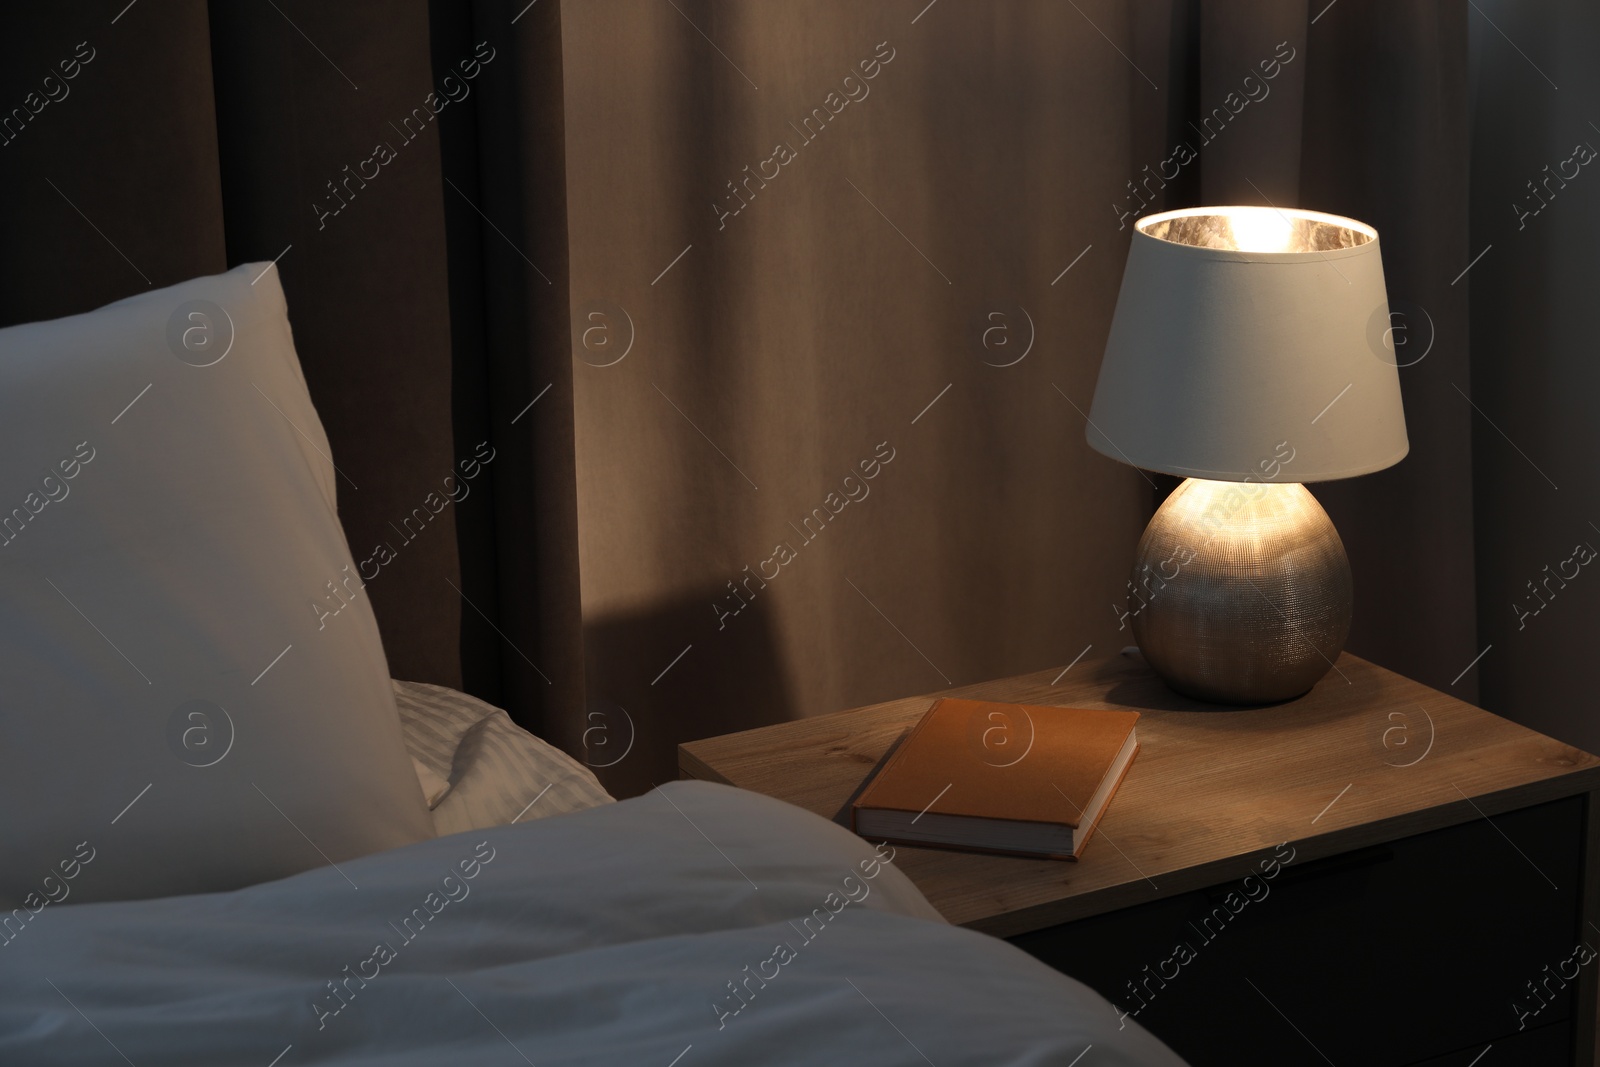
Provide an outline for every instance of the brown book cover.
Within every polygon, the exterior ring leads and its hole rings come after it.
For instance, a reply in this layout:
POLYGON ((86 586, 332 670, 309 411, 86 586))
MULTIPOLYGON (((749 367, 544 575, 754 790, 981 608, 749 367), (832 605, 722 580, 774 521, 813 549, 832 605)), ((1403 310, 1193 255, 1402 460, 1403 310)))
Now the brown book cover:
POLYGON ((1136 712, 1011 704, 947 698, 936 701, 852 804, 852 824, 858 833, 918 845, 1076 858, 1137 752, 1136 712))

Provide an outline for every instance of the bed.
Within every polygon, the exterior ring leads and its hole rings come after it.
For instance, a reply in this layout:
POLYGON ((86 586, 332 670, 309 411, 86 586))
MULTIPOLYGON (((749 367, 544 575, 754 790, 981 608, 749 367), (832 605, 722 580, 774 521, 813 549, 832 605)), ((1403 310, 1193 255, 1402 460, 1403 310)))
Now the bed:
POLYGON ((797 808, 723 786, 685 781, 627 801, 428 841, 230 893, 63 907, 6 947, 0 974, 0 1063, 79 1066, 97 1063, 470 1064, 941 1064, 1178 1064, 1177 1058, 1092 991, 995 939, 944 924, 884 852, 797 808))
POLYGON ((338 475, 295 359, 284 300, 268 264, 252 264, 67 319, 0 330, 0 492, 18 493, 21 510, 0 517, 0 800, 13 815, 0 830, 0 1064, 651 1064, 1177 1065, 1182 1061, 1104 998, 999 940, 947 925, 895 865, 895 851, 780 801, 709 783, 676 782, 615 802, 585 766, 513 724, 503 711, 446 688, 389 679, 363 579, 336 521, 338 475))

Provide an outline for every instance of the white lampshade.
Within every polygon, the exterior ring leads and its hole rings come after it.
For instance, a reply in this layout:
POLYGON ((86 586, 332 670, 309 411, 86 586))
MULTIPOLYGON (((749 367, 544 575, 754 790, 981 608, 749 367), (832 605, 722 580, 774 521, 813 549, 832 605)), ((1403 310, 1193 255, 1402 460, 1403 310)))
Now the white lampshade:
POLYGON ((1201 479, 1313 482, 1360 475, 1388 467, 1407 455, 1408 448, 1377 231, 1352 219, 1295 209, 1209 206, 1148 216, 1136 224, 1087 427, 1089 444, 1109 457, 1146 469, 1201 479))

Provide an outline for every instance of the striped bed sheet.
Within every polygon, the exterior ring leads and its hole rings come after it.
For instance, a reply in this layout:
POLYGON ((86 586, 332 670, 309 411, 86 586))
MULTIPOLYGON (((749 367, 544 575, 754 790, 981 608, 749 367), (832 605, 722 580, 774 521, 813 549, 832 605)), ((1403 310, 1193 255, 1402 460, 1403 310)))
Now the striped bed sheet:
POLYGON ((425 794, 431 781, 444 788, 443 795, 430 801, 436 832, 443 835, 587 809, 614 801, 591 771, 570 756, 513 723, 505 711, 453 689, 432 684, 395 680, 391 681, 400 714, 406 747, 418 767, 425 794))

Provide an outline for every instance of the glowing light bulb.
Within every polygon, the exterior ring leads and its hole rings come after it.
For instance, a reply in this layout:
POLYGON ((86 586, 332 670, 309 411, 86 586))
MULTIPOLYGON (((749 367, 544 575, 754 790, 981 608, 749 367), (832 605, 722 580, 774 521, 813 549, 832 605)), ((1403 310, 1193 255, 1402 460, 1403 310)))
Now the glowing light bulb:
POLYGON ((1277 210, 1268 208, 1249 208, 1229 213, 1228 218, 1235 245, 1239 250, 1249 252, 1288 252, 1293 230, 1291 220, 1277 210))

